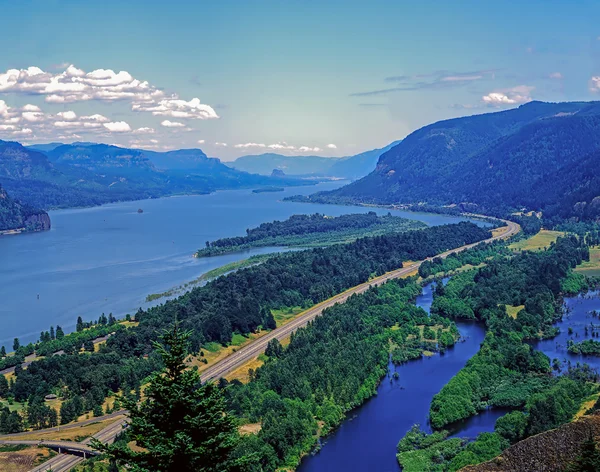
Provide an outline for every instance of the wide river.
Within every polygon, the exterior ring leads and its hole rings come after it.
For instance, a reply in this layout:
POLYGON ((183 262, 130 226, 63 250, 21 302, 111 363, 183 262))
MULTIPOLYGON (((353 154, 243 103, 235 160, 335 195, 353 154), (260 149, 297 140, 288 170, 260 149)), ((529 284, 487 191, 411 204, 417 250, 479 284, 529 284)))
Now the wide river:
MULTIPOLYGON (((147 306, 145 299, 148 294, 159 293, 196 278, 209 270, 252 255, 272 251, 266 248, 211 258, 194 259, 191 255, 208 240, 244 234, 246 229, 274 219, 282 220, 294 214, 318 212, 334 216, 343 214, 370 211, 364 207, 306 204, 280 201, 286 196, 336 188, 346 182, 329 182, 316 186, 287 188, 283 193, 254 193, 250 190, 221 191, 209 195, 176 197, 112 204, 92 208, 51 211, 52 228, 49 232, 0 237, 0 344, 11 349, 14 336, 24 342, 35 341, 42 330, 58 324, 68 331, 74 329, 77 317, 82 316, 84 320, 96 319, 103 312, 121 316, 147 306)), ((452 223, 463 219, 439 215, 392 211, 396 215, 420 220, 432 225, 452 223)), ((374 210, 382 214, 388 210, 374 210)))

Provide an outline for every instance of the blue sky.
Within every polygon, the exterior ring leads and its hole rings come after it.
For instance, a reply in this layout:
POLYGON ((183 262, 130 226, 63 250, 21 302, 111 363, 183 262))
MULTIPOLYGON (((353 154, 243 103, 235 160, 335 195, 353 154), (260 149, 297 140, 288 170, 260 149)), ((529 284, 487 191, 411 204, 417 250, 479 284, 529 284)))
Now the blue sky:
POLYGON ((599 99, 600 91, 600 2, 572 1, 427 2, 387 1, 185 1, 122 1, 82 2, 50 0, 2 1, 3 49, 0 58, 0 139, 34 142, 87 140, 158 149, 201 147, 208 155, 229 159, 247 153, 280 152, 291 154, 348 155, 385 145, 430 122, 452 117, 515 107, 530 100, 562 101, 599 99))

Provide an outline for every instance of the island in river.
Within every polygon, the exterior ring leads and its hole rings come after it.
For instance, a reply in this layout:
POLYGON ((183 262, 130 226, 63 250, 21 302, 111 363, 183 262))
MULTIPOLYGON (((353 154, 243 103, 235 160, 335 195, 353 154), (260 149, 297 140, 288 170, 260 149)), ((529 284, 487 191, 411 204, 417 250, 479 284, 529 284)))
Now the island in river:
POLYGON ((210 242, 206 241, 206 247, 197 251, 194 257, 204 257, 231 253, 258 247, 312 247, 351 242, 360 237, 373 236, 418 229, 426 227, 425 223, 395 216, 390 213, 380 216, 371 210, 369 213, 349 214, 335 217, 317 213, 310 215, 294 215, 286 220, 263 223, 258 227, 246 230, 246 236, 223 238, 210 242))

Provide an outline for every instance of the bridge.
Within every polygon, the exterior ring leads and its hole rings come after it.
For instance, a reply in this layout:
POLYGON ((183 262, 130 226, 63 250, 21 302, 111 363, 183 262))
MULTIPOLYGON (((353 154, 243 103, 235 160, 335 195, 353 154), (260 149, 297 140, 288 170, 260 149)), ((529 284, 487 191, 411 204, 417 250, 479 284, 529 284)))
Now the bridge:
POLYGON ((27 445, 50 448, 60 453, 58 454, 67 453, 82 456, 84 459, 99 454, 98 452, 90 446, 82 443, 68 441, 52 440, 0 440, 0 444, 9 445, 27 445))

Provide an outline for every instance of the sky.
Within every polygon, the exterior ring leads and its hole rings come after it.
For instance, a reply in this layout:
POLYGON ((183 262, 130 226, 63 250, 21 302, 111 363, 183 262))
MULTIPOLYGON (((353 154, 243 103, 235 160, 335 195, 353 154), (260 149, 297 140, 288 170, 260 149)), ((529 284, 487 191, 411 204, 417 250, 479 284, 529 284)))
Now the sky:
POLYGON ((125 1, 79 2, 67 0, 0 0, 2 15, 2 50, 0 54, 0 139, 26 143, 89 141, 160 150, 200 147, 209 155, 229 161, 240 155, 274 152, 292 155, 344 156, 382 147, 431 122, 454 117, 512 108, 532 100, 555 101, 600 101, 600 1, 468 1, 445 2, 388 0, 214 1, 125 1))

